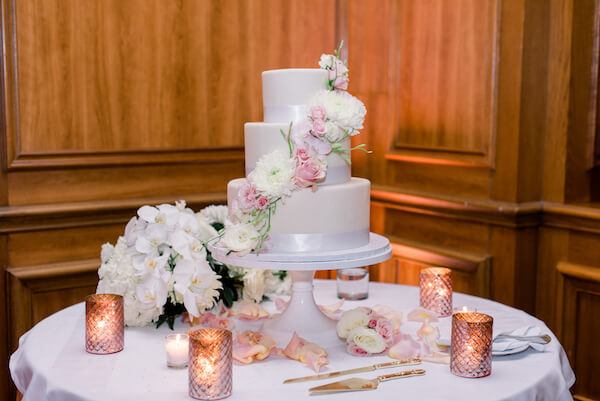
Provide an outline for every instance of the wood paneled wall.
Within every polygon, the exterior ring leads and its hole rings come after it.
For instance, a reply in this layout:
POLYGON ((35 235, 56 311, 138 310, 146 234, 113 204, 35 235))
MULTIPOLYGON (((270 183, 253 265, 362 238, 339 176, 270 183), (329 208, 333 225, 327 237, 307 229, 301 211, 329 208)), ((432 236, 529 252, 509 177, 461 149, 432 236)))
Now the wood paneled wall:
MULTIPOLYGON (((365 130, 354 141, 367 143, 373 155, 353 154, 353 174, 372 180, 371 227, 393 240, 394 258, 370 270, 374 280, 414 284, 421 266, 442 265, 453 268, 456 290, 491 298, 538 315, 559 335, 578 377, 574 390, 577 399, 600 399, 600 390, 592 375, 600 366, 600 351, 594 346, 597 321, 588 317, 600 314, 600 103, 599 98, 600 0, 377 0, 244 0, 167 2, 156 0, 2 0, 2 112, 0 203, 0 284, 5 289, 0 310, 0 359, 5 360, 16 345, 17 337, 40 319, 94 291, 100 244, 115 240, 138 206, 185 198, 194 208, 225 201, 225 182, 243 174, 243 122, 262 120, 260 72, 272 68, 315 67, 319 56, 344 38, 351 73, 350 89, 368 108, 365 130)), ((0 372, 0 393, 11 393, 6 365, 0 372)))

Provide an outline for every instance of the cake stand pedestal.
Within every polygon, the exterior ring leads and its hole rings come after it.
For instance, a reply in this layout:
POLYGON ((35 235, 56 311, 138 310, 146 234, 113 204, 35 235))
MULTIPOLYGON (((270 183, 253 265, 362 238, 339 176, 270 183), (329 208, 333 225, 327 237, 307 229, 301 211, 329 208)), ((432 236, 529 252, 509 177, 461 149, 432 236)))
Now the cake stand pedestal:
POLYGON ((338 251, 315 253, 266 253, 258 255, 250 254, 241 257, 231 253, 227 254, 228 250, 217 246, 208 246, 214 258, 224 263, 237 266, 274 270, 285 270, 290 272, 292 279, 292 293, 289 305, 281 314, 274 316, 265 322, 262 330, 281 345, 287 344, 294 332, 306 339, 325 347, 332 346, 341 342, 337 337, 335 328, 336 322, 321 312, 315 302, 313 294, 313 280, 315 271, 369 266, 389 259, 393 253, 388 239, 378 234, 370 233, 369 244, 359 248, 338 251))

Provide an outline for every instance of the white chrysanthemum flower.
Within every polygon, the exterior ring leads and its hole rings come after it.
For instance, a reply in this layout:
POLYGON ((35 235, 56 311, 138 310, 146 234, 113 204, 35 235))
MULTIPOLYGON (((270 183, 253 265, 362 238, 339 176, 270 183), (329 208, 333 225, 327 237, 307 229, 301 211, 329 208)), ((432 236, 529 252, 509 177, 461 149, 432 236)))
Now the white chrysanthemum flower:
POLYGON ((256 168, 251 172, 248 178, 255 187, 258 192, 270 199, 275 199, 283 196, 290 195, 295 186, 293 178, 294 174, 295 164, 294 160, 289 158, 289 155, 280 150, 276 150, 261 157, 256 164, 256 168))
POLYGON ((336 330, 338 336, 343 339, 346 339, 352 330, 358 327, 365 327, 368 325, 370 314, 365 308, 359 308, 361 307, 355 309, 344 312, 337 323, 336 330))
POLYGON ((218 223, 224 225, 228 217, 228 207, 224 205, 211 205, 201 210, 200 213, 206 220, 210 224, 218 223))
POLYGON ((347 342, 355 344, 366 351, 371 354, 377 354, 383 352, 387 348, 387 344, 381 335, 380 335, 373 329, 362 327, 357 327, 350 331, 347 337, 347 342))
POLYGON ((258 245, 259 234, 254 226, 246 223, 247 224, 234 224, 227 227, 221 240, 224 246, 230 250, 242 255, 249 253, 253 249, 258 245))
MULTIPOLYGON (((321 107, 326 111, 327 121, 337 125, 344 131, 348 131, 349 135, 354 135, 358 133, 357 131, 363 128, 363 124, 366 113, 366 109, 363 103, 355 97, 344 91, 334 91, 322 90, 310 102, 309 107, 321 107)), ((328 125, 328 134, 330 128, 328 125)))
POLYGON ((335 57, 334 55, 326 54, 322 54, 318 63, 320 68, 323 69, 333 69, 333 67, 335 63, 335 57))

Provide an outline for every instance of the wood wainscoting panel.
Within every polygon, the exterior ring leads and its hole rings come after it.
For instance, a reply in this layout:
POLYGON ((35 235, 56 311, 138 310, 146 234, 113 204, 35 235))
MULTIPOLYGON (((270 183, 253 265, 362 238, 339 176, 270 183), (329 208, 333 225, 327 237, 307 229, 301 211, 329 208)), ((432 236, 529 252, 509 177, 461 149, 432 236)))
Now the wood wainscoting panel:
POLYGON ((490 255, 484 255, 417 242, 396 237, 389 237, 392 245, 393 255, 391 259, 371 268, 372 281, 379 281, 419 286, 419 273, 422 268, 429 267, 446 267, 452 269, 452 278, 454 291, 485 297, 490 297, 490 279, 491 259, 490 255))
POLYGON ((598 344, 597 334, 600 330, 600 321, 597 317, 600 310, 600 266, 585 266, 562 261, 555 267, 561 276, 562 283, 557 300, 557 307, 561 312, 562 317, 559 322, 559 334, 563 346, 576 373, 577 379, 574 386, 574 398, 578 400, 585 400, 600 399, 600 384, 595 373, 600 369, 600 348, 598 344))
MULTIPOLYGON (((165 2, 153 0, 95 1, 63 0, 6 0, 4 18, 5 36, 14 40, 6 42, 6 65, 10 66, 6 80, 8 95, 9 161, 24 156, 55 155, 127 151, 172 151, 243 147, 243 122, 261 120, 261 72, 268 69, 292 67, 315 67, 324 46, 328 49, 335 46, 335 1, 308 0, 276 1, 193 1, 165 2)), ((145 161, 151 163, 153 159, 150 153, 145 161)))
POLYGON ((405 1, 401 6, 399 39, 395 43, 398 54, 394 72, 399 77, 402 90, 395 93, 398 114, 397 135, 394 144, 394 155, 407 157, 414 156, 438 158, 440 154, 445 154, 449 159, 462 160, 486 165, 490 163, 490 147, 493 142, 494 128, 495 68, 494 68, 499 17, 499 2, 493 0, 485 1, 477 0, 441 3, 434 1, 405 1))

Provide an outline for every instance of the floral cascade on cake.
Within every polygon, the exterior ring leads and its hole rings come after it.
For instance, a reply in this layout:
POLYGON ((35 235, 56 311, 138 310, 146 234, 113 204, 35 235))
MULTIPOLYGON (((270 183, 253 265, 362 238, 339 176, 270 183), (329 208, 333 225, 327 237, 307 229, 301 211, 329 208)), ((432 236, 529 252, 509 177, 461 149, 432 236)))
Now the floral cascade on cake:
POLYGON ((368 197, 369 185, 368 180, 350 179, 350 151, 359 149, 367 152, 364 144, 351 148, 349 139, 361 130, 367 110, 360 100, 346 92, 349 80, 347 64, 340 59, 341 46, 331 55, 323 54, 319 62, 320 69, 296 69, 267 71, 263 73, 263 95, 265 123, 246 123, 245 130, 247 177, 229 182, 228 195, 231 223, 226 228, 220 242, 221 246, 241 256, 252 252, 259 253, 266 249, 285 252, 326 251, 346 245, 350 247, 365 245, 368 241, 368 204, 363 201, 368 197), (335 224, 355 217, 358 222, 329 233, 319 232, 327 222, 318 220, 318 215, 328 215, 335 224), (332 214, 323 206, 342 201, 350 201, 346 208, 338 205, 339 210, 332 214), (312 209, 305 212, 313 219, 303 218, 302 209, 312 209), (352 209, 361 212, 356 216, 352 215, 352 209))
POLYGON ((199 317, 205 310, 210 309, 220 300, 229 308, 241 296, 247 300, 260 303, 265 293, 280 295, 289 292, 291 281, 285 272, 249 269, 226 265, 215 260, 206 248, 206 243, 210 240, 216 238, 224 227, 228 212, 226 206, 210 206, 197 213, 187 207, 185 201, 179 201, 174 205, 142 206, 126 226, 124 235, 118 238, 116 245, 106 244, 102 246, 97 293, 112 293, 124 296, 125 322, 127 326, 144 326, 154 322, 159 326, 165 322, 172 328, 176 316, 185 312, 193 319, 199 317))

